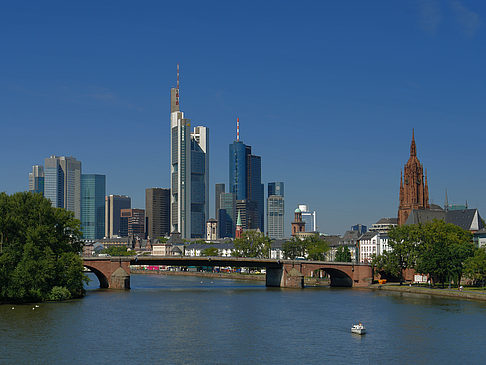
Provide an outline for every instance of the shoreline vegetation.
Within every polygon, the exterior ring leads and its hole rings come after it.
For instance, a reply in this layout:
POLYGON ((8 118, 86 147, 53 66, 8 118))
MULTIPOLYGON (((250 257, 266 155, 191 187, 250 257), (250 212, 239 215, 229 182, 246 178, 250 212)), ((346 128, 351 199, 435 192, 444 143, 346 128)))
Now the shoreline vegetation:
MULTIPOLYGON (((427 287, 404 284, 400 286, 399 283, 389 283, 385 284, 372 284, 368 287, 358 289, 367 289, 375 291, 387 291, 403 293, 407 293, 422 294, 440 297, 444 297, 460 299, 475 300, 486 301, 486 290, 473 289, 465 287, 462 291, 455 288, 445 288, 427 287)), ((212 278, 217 278, 248 281, 265 281, 265 274, 252 274, 230 273, 197 272, 193 271, 164 271, 132 269, 131 274, 145 274, 175 276, 190 276, 212 278)), ((306 286, 314 287, 323 286, 329 286, 330 283, 328 279, 319 279, 308 277, 304 278, 306 286)))

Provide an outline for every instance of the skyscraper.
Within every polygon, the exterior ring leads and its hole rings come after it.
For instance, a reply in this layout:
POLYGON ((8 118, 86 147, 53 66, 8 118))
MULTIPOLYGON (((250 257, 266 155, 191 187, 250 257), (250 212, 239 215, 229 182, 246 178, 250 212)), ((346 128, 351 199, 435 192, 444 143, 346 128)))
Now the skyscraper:
POLYGON ((42 165, 35 165, 32 167, 32 171, 33 172, 29 173, 29 192, 44 194, 44 169, 42 165))
POLYGON ((300 204, 298 207, 301 212, 302 220, 305 224, 305 231, 308 232, 315 232, 317 231, 316 218, 316 211, 309 211, 309 207, 308 206, 304 204, 300 204))
POLYGON ((251 146, 246 145, 239 140, 239 119, 237 119, 237 140, 229 145, 229 191, 235 195, 237 201, 246 201, 241 203, 241 207, 245 206, 245 209, 252 209, 256 211, 241 212, 242 216, 243 228, 250 229, 254 229, 258 228, 264 233, 264 187, 261 181, 261 156, 252 155, 251 150, 251 146), (245 221, 245 217, 254 217, 250 219, 245 221))
POLYGON ((154 239, 161 237, 165 237, 170 235, 170 189, 156 188, 147 188, 146 191, 146 231, 149 238, 154 239))
POLYGON ((273 182, 268 184, 267 212, 267 228, 268 236, 273 239, 282 239, 284 236, 284 182, 273 182))
POLYGON ((51 200, 52 206, 64 208, 70 211, 74 212, 75 218, 81 219, 81 162, 72 157, 59 156, 52 156, 45 159, 45 166, 44 193, 45 197, 51 200))
POLYGON ((127 196, 115 195, 110 195, 105 197, 105 238, 112 238, 117 236, 122 237, 123 232, 122 232, 120 223, 121 211, 123 209, 131 209, 131 198, 127 196))
POLYGON ((83 234, 83 238, 91 240, 103 238, 105 231, 105 205, 106 183, 106 179, 105 175, 93 174, 82 174, 81 179, 81 227, 83 234))
POLYGON ((209 214, 209 132, 208 128, 200 126, 194 128, 193 134, 190 130, 190 120, 184 118, 184 113, 180 111, 179 96, 179 65, 177 71, 177 87, 171 89, 171 113, 170 117, 171 135, 171 232, 179 232, 183 238, 203 238, 205 233, 205 224, 209 214))
POLYGON ((223 183, 217 183, 219 184, 215 184, 215 215, 214 215, 219 222, 218 213, 218 212, 220 208, 220 195, 223 193, 225 193, 225 184, 223 183))
POLYGON ((137 237, 141 239, 145 239, 145 210, 141 209, 120 209, 120 237, 137 237))
POLYGON ((218 213, 219 219, 219 237, 222 238, 230 237, 234 237, 235 228, 236 220, 236 203, 235 194, 231 193, 220 193, 220 208, 218 213))

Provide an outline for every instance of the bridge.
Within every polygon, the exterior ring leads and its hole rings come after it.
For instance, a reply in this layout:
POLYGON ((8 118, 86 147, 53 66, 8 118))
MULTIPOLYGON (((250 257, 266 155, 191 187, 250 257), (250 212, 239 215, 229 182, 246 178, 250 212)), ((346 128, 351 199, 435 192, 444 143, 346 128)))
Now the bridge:
POLYGON ((195 257, 173 256, 122 256, 118 257, 83 257, 83 265, 90 270, 97 276, 101 288, 130 289, 130 265, 164 265, 180 267, 189 266, 204 267, 241 267, 266 268, 266 287, 304 288, 304 276, 310 276, 312 271, 321 270, 329 274, 331 286, 355 287, 362 287, 370 285, 372 281, 372 268, 369 264, 346 263, 299 260, 285 260, 227 257, 195 257))

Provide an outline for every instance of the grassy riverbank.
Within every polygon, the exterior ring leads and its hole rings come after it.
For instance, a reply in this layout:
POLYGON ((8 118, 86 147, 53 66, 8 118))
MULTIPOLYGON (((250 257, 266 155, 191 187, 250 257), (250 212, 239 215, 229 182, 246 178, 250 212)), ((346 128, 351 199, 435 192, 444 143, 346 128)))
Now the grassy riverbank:
POLYGON ((486 290, 473 290, 469 288, 465 288, 461 291, 456 288, 455 289, 439 288, 434 288, 415 286, 404 285, 400 286, 399 284, 393 283, 388 284, 372 284, 369 288, 373 290, 380 290, 398 292, 414 293, 431 295, 443 297, 450 297, 454 298, 461 299, 477 300, 486 301, 486 290))

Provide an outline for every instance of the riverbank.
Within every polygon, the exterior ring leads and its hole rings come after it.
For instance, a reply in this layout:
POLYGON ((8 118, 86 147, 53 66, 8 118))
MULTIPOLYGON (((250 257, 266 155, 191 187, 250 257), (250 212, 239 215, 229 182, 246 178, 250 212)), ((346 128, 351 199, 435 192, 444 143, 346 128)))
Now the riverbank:
POLYGON ((476 300, 486 301, 486 291, 479 291, 475 292, 467 289, 461 291, 457 289, 451 289, 433 288, 414 286, 403 285, 401 286, 398 284, 373 284, 369 286, 369 289, 374 290, 392 291, 394 292, 411 293, 424 294, 442 297, 445 297, 461 299, 476 300))
MULTIPOLYGON (((135 270, 131 269, 131 274, 152 274, 172 276, 191 276, 211 278, 220 278, 236 280, 255 281, 261 281, 265 282, 266 278, 265 274, 255 274, 233 273, 220 273, 208 272, 186 271, 177 271, 135 270)), ((307 286, 329 286, 330 282, 328 279, 305 278, 303 283, 307 286)))

